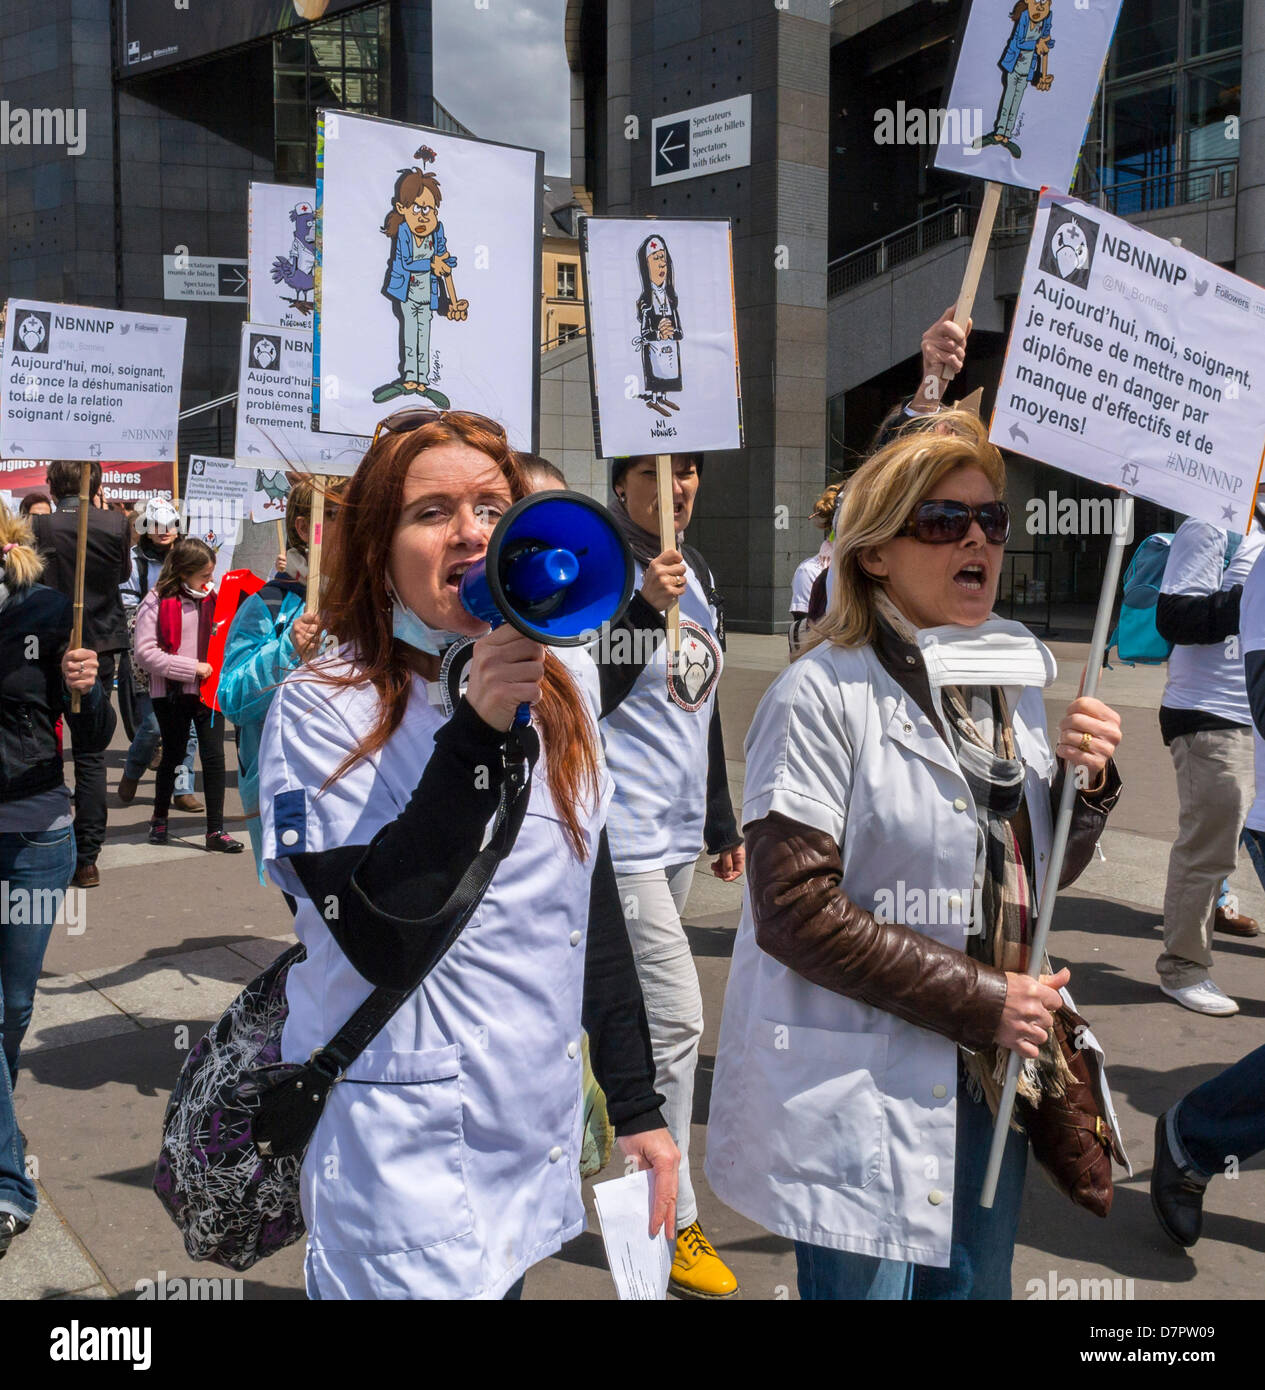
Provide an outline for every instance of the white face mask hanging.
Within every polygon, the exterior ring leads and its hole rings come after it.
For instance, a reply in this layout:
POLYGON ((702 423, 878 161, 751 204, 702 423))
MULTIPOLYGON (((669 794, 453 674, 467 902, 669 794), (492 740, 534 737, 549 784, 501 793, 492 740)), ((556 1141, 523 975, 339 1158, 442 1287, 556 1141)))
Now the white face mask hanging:
POLYGON ((459 638, 461 634, 431 627, 403 602, 388 577, 387 589, 392 601, 392 633, 396 639, 423 653, 437 656, 459 638))

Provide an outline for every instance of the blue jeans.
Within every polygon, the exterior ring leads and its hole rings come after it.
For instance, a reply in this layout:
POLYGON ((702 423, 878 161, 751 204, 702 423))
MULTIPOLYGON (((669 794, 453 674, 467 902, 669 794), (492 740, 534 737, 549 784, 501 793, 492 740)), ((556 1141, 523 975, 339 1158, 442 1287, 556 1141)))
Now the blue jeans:
MULTIPOLYGON (((124 777, 138 782, 147 770, 159 742, 160 732, 149 693, 139 693, 134 696, 135 726, 136 732, 128 751, 123 772, 124 777)), ((194 788, 194 759, 197 749, 197 737, 191 725, 185 757, 177 770, 175 788, 177 794, 193 793, 194 788)))
POLYGON ((1265 1148, 1265 1046, 1260 1047, 1185 1096, 1168 1114, 1166 1128, 1171 1153, 1182 1168, 1192 1168, 1206 1179, 1225 1172, 1226 1159, 1234 1156, 1240 1164, 1265 1148))
POLYGON ((1247 850, 1261 884, 1265 888, 1265 832, 1250 829, 1245 827, 1241 834, 1240 841, 1241 846, 1247 850))
POLYGON ((971 1100, 964 1081, 958 1082, 952 1234, 949 1267, 939 1268, 795 1242, 799 1293, 802 1300, 1009 1300, 1011 1296, 1011 1266, 1025 1178, 1028 1145, 1026 1136, 1012 1131, 1008 1137, 993 1207, 987 1210, 979 1206, 993 1128, 993 1117, 986 1102, 971 1100))
POLYGON ((0 885, 4 910, 0 917, 0 1039, 3 1043, 4 1065, 0 1065, 0 1211, 12 1212, 28 1222, 39 1204, 34 1182, 25 1175, 25 1157, 13 1102, 20 1046, 30 1022, 35 991, 49 937, 76 866, 74 831, 70 829, 0 834, 0 885))

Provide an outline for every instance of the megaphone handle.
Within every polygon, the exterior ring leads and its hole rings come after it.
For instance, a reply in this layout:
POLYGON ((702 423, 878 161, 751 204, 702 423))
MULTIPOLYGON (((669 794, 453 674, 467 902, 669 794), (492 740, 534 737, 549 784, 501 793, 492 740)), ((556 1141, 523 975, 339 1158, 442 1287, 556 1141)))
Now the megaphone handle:
POLYGON ((515 726, 526 726, 530 723, 531 711, 531 704, 524 702, 518 706, 515 716, 514 723, 515 726))
MULTIPOLYGON (((676 541, 672 492, 672 462, 670 454, 658 454, 656 458, 656 474, 661 552, 674 549, 676 541)), ((669 659, 674 659, 679 651, 679 602, 673 599, 665 611, 665 621, 667 633, 667 648, 669 659)))

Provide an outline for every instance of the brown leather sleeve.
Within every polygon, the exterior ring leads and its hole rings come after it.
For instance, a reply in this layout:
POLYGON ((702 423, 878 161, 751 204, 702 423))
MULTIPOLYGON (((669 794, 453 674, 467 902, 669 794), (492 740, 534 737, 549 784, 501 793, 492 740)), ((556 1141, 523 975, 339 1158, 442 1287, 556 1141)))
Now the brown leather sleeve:
MULTIPOLYGON (((1122 787, 1122 779, 1112 759, 1106 766, 1104 784, 1096 790, 1079 792, 1075 799, 1067 846, 1060 876, 1060 889, 1072 884, 1087 867, 1093 855, 1094 847, 1101 835, 1108 815, 1117 803, 1122 787)), ((1052 817, 1057 818, 1065 773, 1065 766, 1061 763, 1051 788, 1052 817)))
POLYGON ((838 846, 829 834, 774 813, 746 827, 747 871, 757 944, 767 953, 814 984, 868 1004, 976 1050, 991 1043, 998 1031, 1007 990, 1005 974, 902 924, 883 924, 850 900, 840 888, 842 869, 838 846))

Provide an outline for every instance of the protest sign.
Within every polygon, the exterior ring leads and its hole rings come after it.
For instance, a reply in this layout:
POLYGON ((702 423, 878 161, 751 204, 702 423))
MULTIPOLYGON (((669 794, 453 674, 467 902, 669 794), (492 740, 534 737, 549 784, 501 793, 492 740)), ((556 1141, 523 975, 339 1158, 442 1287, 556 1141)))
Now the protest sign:
POLYGON ((733 449, 743 445, 732 267, 731 229, 728 220, 585 218, 580 228, 597 454, 604 457, 733 449))
POLYGON ((215 583, 231 569, 235 545, 240 537, 242 523, 248 512, 253 481, 250 475, 237 467, 233 460, 194 455, 190 459, 189 473, 184 496, 181 502, 182 528, 185 534, 201 539, 216 552, 215 583))
POLYGON ((248 322, 242 326, 235 449, 237 466, 255 468, 265 464, 280 464, 293 469, 346 476, 352 474, 372 441, 367 437, 319 432, 312 428, 311 399, 313 336, 312 329, 282 328, 248 322))
POLYGON ((250 516, 252 521, 258 523, 280 520, 284 520, 291 483, 283 470, 255 470, 250 502, 250 516))
POLYGON ((318 123, 318 259, 314 409, 322 431, 368 434, 390 413, 411 405, 473 410, 503 423, 514 448, 534 452, 539 380, 540 239, 543 155, 536 152, 374 118, 321 111, 318 123))
POLYGON ((1265 447, 1265 381, 1259 369, 1259 342, 1265 326, 1265 290, 1105 212, 1061 194, 1046 193, 1040 201, 990 430, 994 443, 1233 531, 1247 531, 1265 447))
POLYGON ((1012 6, 999 0, 973 0, 963 32, 945 110, 933 112, 940 136, 935 166, 995 182, 1039 190, 1044 187, 1069 189, 1122 0, 1018 0, 1012 6))
POLYGON ((314 282, 316 251, 315 189, 258 182, 249 183, 248 317, 253 323, 293 327, 310 327, 314 307, 314 282))
MULTIPOLYGON (((102 490, 106 504, 121 501, 131 504, 155 496, 171 499, 172 494, 172 467, 170 462, 126 463, 103 459, 99 461, 102 471, 102 490)), ((27 459, 0 459, 0 483, 18 499, 30 493, 46 493, 48 461, 35 461, 27 459)))
POLYGON ((12 298, 8 303, 3 355, 0 359, 0 452, 6 458, 146 462, 174 459, 186 322, 180 318, 12 298))

